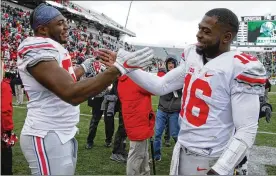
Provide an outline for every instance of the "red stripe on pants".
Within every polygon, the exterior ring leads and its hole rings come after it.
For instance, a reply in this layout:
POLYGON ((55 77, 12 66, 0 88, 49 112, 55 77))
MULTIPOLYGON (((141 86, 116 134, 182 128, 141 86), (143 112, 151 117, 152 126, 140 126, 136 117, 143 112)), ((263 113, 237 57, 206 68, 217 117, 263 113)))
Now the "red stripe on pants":
POLYGON ((41 168, 42 172, 42 175, 49 175, 46 161, 46 157, 44 152, 42 148, 43 147, 42 144, 42 139, 40 137, 36 137, 36 141, 38 156, 41 162, 40 162, 42 169, 41 168))

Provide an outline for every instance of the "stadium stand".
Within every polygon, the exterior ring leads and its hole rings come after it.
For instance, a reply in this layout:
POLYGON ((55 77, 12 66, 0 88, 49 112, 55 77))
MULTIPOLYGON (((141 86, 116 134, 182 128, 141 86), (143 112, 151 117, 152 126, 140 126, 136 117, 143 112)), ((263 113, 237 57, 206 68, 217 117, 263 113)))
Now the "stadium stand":
MULTIPOLYGON (((107 48, 116 51, 120 48, 124 48, 129 51, 134 51, 134 47, 119 40, 121 33, 133 36, 136 34, 124 28, 106 16, 97 13, 90 10, 86 10, 79 6, 67 0, 62 1, 58 0, 54 1, 47 1, 45 2, 59 9, 68 20, 70 28, 68 42, 65 47, 71 55, 73 64, 81 64, 85 59, 95 55, 95 51, 99 48, 107 48), (104 24, 101 27, 100 24, 104 24)), ((1 58, 4 62, 4 68, 7 74, 14 74, 17 70, 16 66, 17 56, 17 48, 22 41, 29 36, 33 36, 33 33, 29 25, 30 14, 35 6, 30 6, 24 2, 20 1, 20 6, 17 2, 5 1, 1 1, 1 21, 2 19, 1 28, 1 58)))
MULTIPOLYGON (((80 64, 87 58, 94 55, 96 50, 99 48, 107 48, 116 51, 120 48, 123 48, 129 51, 134 51, 146 47, 141 45, 135 45, 133 46, 120 40, 120 37, 124 35, 135 37, 135 33, 127 29, 104 14, 88 9, 86 9, 68 0, 56 0, 52 1, 38 0, 32 0, 8 1, 1 1, 1 21, 2 19, 1 28, 1 58, 4 62, 5 66, 5 71, 12 74, 16 72, 16 67, 17 55, 16 50, 20 43, 26 38, 33 35, 29 25, 29 17, 31 12, 39 3, 44 2, 59 9, 68 20, 70 26, 68 43, 65 46, 71 55, 73 64, 80 64)), ((158 68, 163 67, 163 62, 168 54, 173 54, 177 56, 178 61, 180 61, 183 50, 182 48, 174 48, 150 46, 154 51, 156 63, 155 67, 149 69, 153 72, 157 72, 158 68)), ((268 51, 247 51, 243 51, 256 56, 264 63, 268 73, 268 76, 276 79, 276 52, 268 51)), ((236 44, 232 43, 234 47, 236 44)))

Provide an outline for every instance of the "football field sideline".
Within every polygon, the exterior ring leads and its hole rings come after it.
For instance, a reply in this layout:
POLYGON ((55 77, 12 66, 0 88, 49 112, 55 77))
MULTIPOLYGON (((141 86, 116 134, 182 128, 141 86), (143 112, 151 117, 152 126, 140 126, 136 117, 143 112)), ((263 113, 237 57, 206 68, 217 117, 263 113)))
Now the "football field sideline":
MULTIPOLYGON (((276 133, 264 131, 258 131, 258 133, 263 134, 267 134, 276 135, 276 133)), ((25 109, 27 108, 24 106, 13 106, 14 108, 25 109)), ((80 115, 82 116, 91 117, 91 114, 87 114, 81 113, 80 115)), ((116 116, 114 119, 118 120, 118 119, 116 116)), ((272 112, 274 115, 276 112, 272 112)), ((100 119, 103 120, 103 118, 100 119)))

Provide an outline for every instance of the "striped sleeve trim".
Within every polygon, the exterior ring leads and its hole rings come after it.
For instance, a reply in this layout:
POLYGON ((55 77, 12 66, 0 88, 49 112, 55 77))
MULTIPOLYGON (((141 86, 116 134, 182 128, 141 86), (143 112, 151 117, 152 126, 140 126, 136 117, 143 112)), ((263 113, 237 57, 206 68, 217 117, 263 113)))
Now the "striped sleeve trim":
POLYGON ((28 46, 21 47, 23 48, 19 50, 18 51, 18 56, 21 58, 23 58, 24 54, 28 53, 30 50, 37 49, 46 49, 56 51, 55 47, 51 44, 50 43, 46 43, 44 44, 36 44, 28 46))
POLYGON ((30 46, 32 46, 44 44, 48 44, 50 42, 45 42, 47 41, 44 42, 40 42, 27 44, 22 46, 18 48, 18 51, 22 50, 22 48, 30 46))
POLYGON ((264 86, 266 82, 267 77, 265 75, 261 75, 263 76, 248 73, 244 72, 244 73, 238 75, 235 79, 237 82, 242 83, 249 84, 247 85, 254 86, 264 86))

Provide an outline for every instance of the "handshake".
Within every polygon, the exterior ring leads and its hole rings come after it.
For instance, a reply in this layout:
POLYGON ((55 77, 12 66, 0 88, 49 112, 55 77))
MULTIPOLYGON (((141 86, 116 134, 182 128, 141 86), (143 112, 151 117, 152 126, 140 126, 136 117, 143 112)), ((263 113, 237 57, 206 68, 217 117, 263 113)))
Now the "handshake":
POLYGON ((102 72, 103 71, 108 67, 114 66, 120 71, 122 75, 126 74, 136 69, 142 69, 147 67, 153 64, 154 63, 153 56, 153 50, 147 47, 140 50, 133 52, 129 52, 122 49, 120 49, 117 53, 106 49, 100 49, 97 53, 97 57, 95 58, 86 59, 81 65, 84 69, 86 73, 97 73, 102 72), (95 67, 95 62, 100 62, 100 64, 99 68, 102 68, 97 72, 96 68, 95 67))

